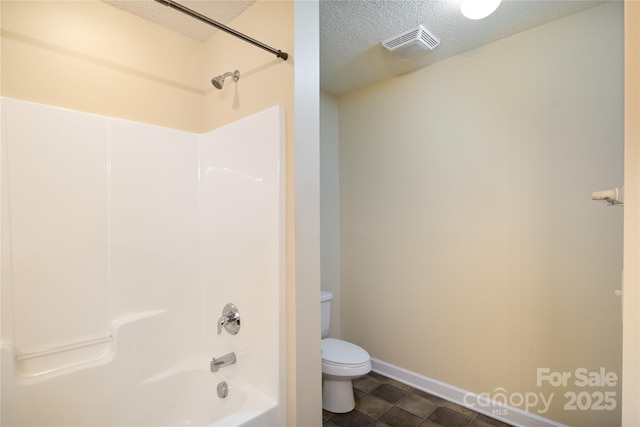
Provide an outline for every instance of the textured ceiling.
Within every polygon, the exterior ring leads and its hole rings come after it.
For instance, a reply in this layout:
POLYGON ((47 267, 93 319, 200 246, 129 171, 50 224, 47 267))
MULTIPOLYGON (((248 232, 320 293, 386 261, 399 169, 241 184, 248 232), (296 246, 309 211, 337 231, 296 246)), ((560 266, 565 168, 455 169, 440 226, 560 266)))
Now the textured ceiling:
MULTIPOLYGON (((459 0, 320 0, 320 88, 337 96, 377 82, 413 71, 433 63, 542 24, 576 13, 605 2, 623 0, 504 0, 495 12, 484 20, 474 21, 464 18, 459 11, 459 0), (416 27, 421 24, 439 39, 440 43, 435 49, 404 60, 398 58, 381 46, 380 42, 416 27)), ((204 41, 215 32, 215 28, 152 0, 102 0, 107 3, 197 40, 204 41)), ((177 2, 214 20, 232 26, 230 22, 256 0, 176 0, 177 2)))
POLYGON ((598 5, 605 1, 590 0, 586 1, 576 0, 505 0, 493 14, 483 20, 473 21, 462 16, 459 10, 460 0, 368 0, 364 1, 320 0, 320 67, 321 89, 335 95, 340 95, 379 81, 407 73, 436 62, 508 36, 598 5), (381 42, 416 27, 421 24, 441 41, 435 49, 404 60, 398 58, 381 46, 381 42))
MULTIPOLYGON (((181 34, 202 42, 208 39, 218 29, 153 0, 101 0, 106 3, 139 16, 181 34)), ((213 20, 226 25, 256 1, 253 0, 176 0, 176 2, 213 20)))

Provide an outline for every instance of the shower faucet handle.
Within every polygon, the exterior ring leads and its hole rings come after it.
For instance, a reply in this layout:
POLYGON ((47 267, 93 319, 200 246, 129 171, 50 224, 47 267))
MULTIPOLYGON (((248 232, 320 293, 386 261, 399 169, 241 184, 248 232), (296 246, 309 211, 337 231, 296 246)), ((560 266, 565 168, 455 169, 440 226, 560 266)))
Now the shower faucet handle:
POLYGON ((239 312, 236 306, 232 303, 228 303, 223 310, 222 317, 218 320, 217 327, 217 332, 219 336, 222 332, 223 326, 230 335, 235 335, 239 332, 240 326, 240 317, 239 312))

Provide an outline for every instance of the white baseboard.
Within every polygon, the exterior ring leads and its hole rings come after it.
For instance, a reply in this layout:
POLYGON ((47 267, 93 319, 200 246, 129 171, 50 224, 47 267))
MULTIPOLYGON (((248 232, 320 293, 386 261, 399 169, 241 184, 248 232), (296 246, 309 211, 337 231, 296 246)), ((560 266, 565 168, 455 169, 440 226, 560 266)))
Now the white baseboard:
POLYGON ((490 417, 518 427, 569 427, 562 424, 523 410, 496 402, 454 386, 407 370, 403 368, 372 358, 372 367, 373 371, 449 401, 477 412, 482 413, 490 417))

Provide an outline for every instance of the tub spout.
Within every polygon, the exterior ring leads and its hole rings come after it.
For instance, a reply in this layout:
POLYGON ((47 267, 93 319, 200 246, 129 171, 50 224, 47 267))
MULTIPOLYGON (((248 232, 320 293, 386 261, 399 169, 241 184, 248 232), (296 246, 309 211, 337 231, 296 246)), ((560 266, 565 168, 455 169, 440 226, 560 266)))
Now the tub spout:
POLYGON ((236 356, 234 352, 225 355, 219 358, 213 358, 210 365, 211 372, 218 372, 219 368, 227 366, 236 363, 236 356))

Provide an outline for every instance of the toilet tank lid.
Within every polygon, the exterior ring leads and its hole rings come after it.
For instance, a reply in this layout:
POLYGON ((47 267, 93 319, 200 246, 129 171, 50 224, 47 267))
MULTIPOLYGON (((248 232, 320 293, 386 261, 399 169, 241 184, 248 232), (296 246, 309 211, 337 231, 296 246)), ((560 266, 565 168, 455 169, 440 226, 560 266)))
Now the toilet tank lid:
POLYGON ((321 291, 321 302, 325 302, 330 301, 333 299, 333 295, 331 292, 325 291, 321 291))

